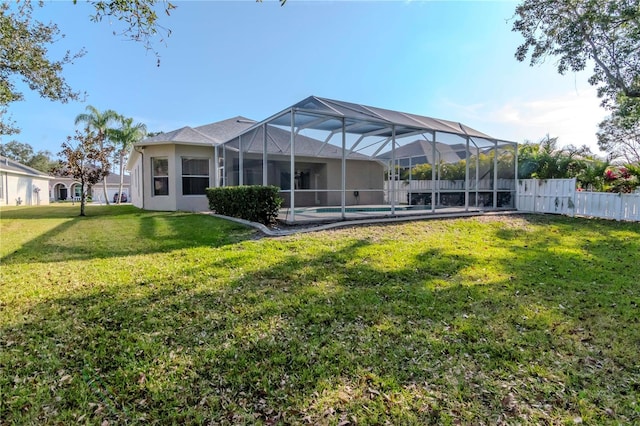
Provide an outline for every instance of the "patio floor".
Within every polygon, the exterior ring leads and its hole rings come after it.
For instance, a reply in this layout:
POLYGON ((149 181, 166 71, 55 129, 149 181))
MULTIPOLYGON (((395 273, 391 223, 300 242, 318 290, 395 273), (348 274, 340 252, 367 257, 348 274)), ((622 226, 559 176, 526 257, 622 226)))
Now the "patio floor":
POLYGON ((390 205, 357 205, 345 207, 345 213, 343 218, 340 206, 308 207, 296 207, 293 216, 290 208, 283 208, 279 210, 278 220, 288 224, 319 223, 336 222, 335 221, 414 216, 418 217, 425 216, 436 216, 440 215, 453 216, 456 214, 465 215, 471 213, 479 213, 491 211, 507 211, 513 209, 490 209, 479 207, 439 207, 433 213, 429 206, 418 206, 398 205, 392 214, 390 205))

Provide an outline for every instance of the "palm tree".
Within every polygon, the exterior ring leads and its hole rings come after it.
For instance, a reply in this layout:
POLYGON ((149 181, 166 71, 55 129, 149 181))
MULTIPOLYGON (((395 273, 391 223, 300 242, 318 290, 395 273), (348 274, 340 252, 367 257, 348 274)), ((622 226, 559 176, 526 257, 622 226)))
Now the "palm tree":
POLYGON ((117 200, 117 204, 121 203, 123 185, 124 171, 124 166, 125 158, 133 145, 141 140, 146 136, 147 130, 146 125, 139 123, 133 125, 133 118, 125 118, 121 116, 119 118, 121 125, 119 128, 108 130, 108 138, 116 145, 116 154, 118 157, 120 172, 120 185, 117 200))
MULTIPOLYGON (((96 139, 100 150, 104 149, 105 145, 108 141, 108 132, 110 124, 117 120, 119 116, 115 111, 110 109, 103 112, 101 112, 96 108, 90 105, 89 104, 86 108, 87 113, 82 113, 77 116, 75 120, 76 125, 83 123, 86 125, 87 129, 95 131, 97 137, 96 139)), ((106 176, 103 179, 103 187, 105 202, 109 204, 107 189, 106 176)))

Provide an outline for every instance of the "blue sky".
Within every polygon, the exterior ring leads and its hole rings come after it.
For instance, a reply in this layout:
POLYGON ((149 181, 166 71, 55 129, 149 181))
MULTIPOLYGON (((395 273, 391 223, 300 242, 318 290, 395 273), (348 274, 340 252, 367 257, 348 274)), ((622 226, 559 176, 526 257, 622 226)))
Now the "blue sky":
POLYGON ((3 137, 2 143, 13 139, 31 144, 36 150, 60 151, 60 144, 75 131, 74 118, 89 104, 101 109, 112 109, 147 125, 149 131, 170 131, 187 125, 197 126, 239 115, 260 121, 308 96, 313 95, 462 122, 497 138, 516 141, 538 140, 548 134, 560 137, 560 144, 588 145, 597 153, 595 130, 606 114, 588 81, 588 73, 557 75, 553 58, 534 68, 513 58, 522 36, 510 31, 516 2, 457 1, 437 2, 300 1, 289 0, 283 8, 276 1, 178 2, 170 17, 163 17, 161 23, 173 31, 166 44, 156 43, 162 63, 157 68, 155 55, 146 52, 142 45, 111 34, 120 30, 117 22, 92 23, 88 18, 91 8, 81 0, 75 6, 69 2, 46 2, 38 15, 56 23, 65 35, 51 50, 52 55, 84 47, 89 53, 63 70, 69 84, 87 93, 86 101, 63 104, 41 99, 33 92, 25 91, 25 101, 10 106, 9 113, 22 129, 21 134, 3 137))

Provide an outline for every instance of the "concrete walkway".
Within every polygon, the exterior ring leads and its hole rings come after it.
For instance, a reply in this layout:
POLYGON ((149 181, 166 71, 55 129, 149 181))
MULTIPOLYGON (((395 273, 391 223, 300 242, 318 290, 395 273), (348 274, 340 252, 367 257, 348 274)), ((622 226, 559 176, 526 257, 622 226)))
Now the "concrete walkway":
POLYGON ((391 223, 434 219, 453 218, 463 217, 488 216, 520 214, 522 213, 515 210, 506 210, 502 211, 490 211, 484 212, 480 211, 419 215, 395 217, 358 219, 359 220, 347 220, 322 224, 302 224, 286 229, 272 229, 262 224, 232 217, 215 214, 210 212, 205 212, 212 216, 231 221, 255 228, 267 236, 274 237, 284 236, 302 233, 314 232, 343 227, 366 225, 391 223))

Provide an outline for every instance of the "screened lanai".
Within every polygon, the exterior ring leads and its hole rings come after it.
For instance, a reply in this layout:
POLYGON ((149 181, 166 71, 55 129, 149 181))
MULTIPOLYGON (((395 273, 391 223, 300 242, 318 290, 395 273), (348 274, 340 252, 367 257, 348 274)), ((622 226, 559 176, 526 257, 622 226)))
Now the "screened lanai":
POLYGON ((228 186, 258 184, 279 186, 283 202, 280 219, 289 222, 340 220, 373 216, 393 216, 458 211, 514 208, 517 169, 517 144, 489 136, 460 123, 312 96, 248 128, 239 135, 215 148, 215 161, 218 179, 215 186, 228 186))

